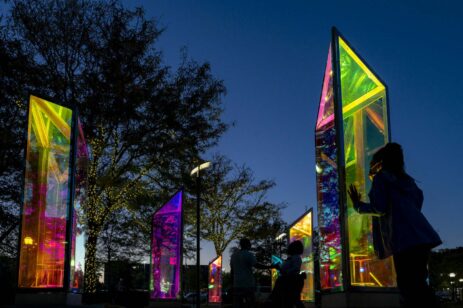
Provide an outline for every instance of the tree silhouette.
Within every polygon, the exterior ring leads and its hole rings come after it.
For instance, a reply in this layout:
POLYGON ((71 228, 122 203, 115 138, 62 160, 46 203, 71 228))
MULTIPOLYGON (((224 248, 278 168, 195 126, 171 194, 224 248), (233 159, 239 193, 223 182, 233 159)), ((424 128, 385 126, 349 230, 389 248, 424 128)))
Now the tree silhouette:
POLYGON ((264 180, 256 182, 252 171, 244 166, 236 166, 225 156, 215 155, 212 160, 212 168, 206 170, 203 176, 201 213, 202 237, 213 242, 217 256, 221 255, 231 242, 243 236, 247 236, 254 240, 266 239, 269 235, 275 237, 283 224, 280 217, 283 205, 270 203, 267 199, 267 193, 276 184, 272 181, 264 180))
MULTIPOLYGON (((7 58, 14 70, 4 72, 11 84, 1 99, 8 104, 6 108, 23 115, 27 89, 33 89, 44 95, 54 98, 55 102, 77 106, 91 151, 88 174, 88 197, 83 205, 85 229, 87 233, 85 275, 85 292, 96 292, 97 276, 96 250, 98 237, 110 214, 121 209, 135 210, 142 209, 151 211, 187 177, 189 171, 202 153, 216 143, 227 126, 219 119, 222 112, 221 97, 226 92, 222 82, 213 77, 207 63, 200 64, 190 59, 184 54, 178 69, 174 71, 163 63, 161 52, 155 46, 161 31, 155 21, 146 18, 142 9, 128 10, 116 1, 37 0, 27 1, 12 1, 10 15, 2 21, 1 38, 3 46, 15 45, 16 53, 7 58)), ((16 122, 18 133, 12 135, 14 139, 23 134, 24 124, 24 120, 16 122)), ((17 155, 11 164, 12 168, 21 164, 21 158, 17 155)), ((10 149, 13 143, 9 142, 6 147, 10 149)), ((20 146, 12 152, 18 153, 20 146)))

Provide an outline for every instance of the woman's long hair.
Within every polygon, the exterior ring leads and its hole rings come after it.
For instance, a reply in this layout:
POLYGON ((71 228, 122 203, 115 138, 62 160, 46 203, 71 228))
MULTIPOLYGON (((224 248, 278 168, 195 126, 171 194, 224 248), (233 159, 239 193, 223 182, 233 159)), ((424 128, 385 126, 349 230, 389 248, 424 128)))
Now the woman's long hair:
POLYGON ((292 256, 295 255, 300 255, 303 253, 304 249, 304 247, 301 241, 299 240, 297 240, 290 243, 287 250, 288 255, 292 256))
POLYGON ((390 172, 399 177, 406 176, 405 168, 403 151, 401 145, 397 143, 387 143, 383 148, 379 150, 382 161, 382 168, 385 170, 390 172))

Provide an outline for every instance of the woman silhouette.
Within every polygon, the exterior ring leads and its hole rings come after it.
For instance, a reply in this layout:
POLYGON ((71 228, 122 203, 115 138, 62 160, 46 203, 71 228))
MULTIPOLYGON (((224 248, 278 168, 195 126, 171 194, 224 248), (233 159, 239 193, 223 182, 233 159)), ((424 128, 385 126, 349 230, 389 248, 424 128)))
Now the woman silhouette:
POLYGON ((301 256, 304 249, 302 242, 297 240, 290 243, 287 250, 288 258, 284 261, 282 265, 278 264, 273 265, 272 267, 276 268, 280 271, 280 275, 275 283, 275 286, 271 296, 272 300, 272 307, 277 308, 291 308, 289 307, 303 308, 304 306, 300 298, 306 276, 306 273, 300 273, 301 270, 302 260, 301 256))
POLYGON ((403 151, 400 145, 396 143, 389 143, 374 154, 370 166, 370 176, 374 179, 369 194, 370 203, 361 202, 361 196, 354 184, 350 186, 348 192, 356 211, 360 213, 373 215, 378 217, 373 223, 373 234, 375 250, 381 260, 392 255, 394 260, 398 287, 401 295, 401 307, 433 307, 437 305, 433 293, 427 283, 428 272, 427 265, 431 249, 441 244, 441 239, 421 212, 423 201, 423 193, 412 177, 405 172, 403 151))

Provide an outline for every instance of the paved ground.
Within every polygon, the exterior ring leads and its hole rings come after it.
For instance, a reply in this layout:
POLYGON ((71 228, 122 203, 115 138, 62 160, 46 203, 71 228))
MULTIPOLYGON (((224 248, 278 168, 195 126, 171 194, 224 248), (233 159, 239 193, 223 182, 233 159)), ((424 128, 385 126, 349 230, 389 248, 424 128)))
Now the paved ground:
MULTIPOLYGON (((28 305, 0 305, 0 307, 10 308, 59 308, 63 307, 78 308, 123 308, 124 306, 115 305, 109 304, 82 305, 42 305, 30 304, 28 305)), ((194 305, 189 304, 185 304, 181 305, 177 303, 151 303, 151 305, 146 307, 167 308, 194 308, 194 305)), ((463 302, 458 303, 445 303, 441 304, 440 308, 463 308, 463 302)), ((231 308, 230 304, 219 305, 215 304, 202 304, 201 307, 204 308, 231 308)))

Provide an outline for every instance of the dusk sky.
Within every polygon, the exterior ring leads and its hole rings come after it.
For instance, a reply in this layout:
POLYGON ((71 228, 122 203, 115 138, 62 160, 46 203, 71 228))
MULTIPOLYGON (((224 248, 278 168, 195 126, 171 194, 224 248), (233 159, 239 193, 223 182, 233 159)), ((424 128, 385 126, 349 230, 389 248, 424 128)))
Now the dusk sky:
MULTIPOLYGON (((386 1, 377 2, 367 1, 352 5, 344 1, 169 1, 137 1, 125 2, 132 6, 144 6, 147 16, 156 18, 161 26, 166 28, 159 41, 158 47, 164 52, 165 61, 175 68, 180 58, 180 49, 185 46, 190 56, 196 60, 210 62, 214 74, 225 82, 227 94, 224 98, 225 108, 224 121, 237 123, 225 135, 213 152, 221 152, 240 164, 245 164, 253 169, 257 179, 274 179, 278 185, 269 195, 269 201, 288 203, 282 217, 290 223, 310 207, 316 207, 314 130, 322 81, 330 37, 330 28, 335 25, 358 52, 388 85, 392 139, 402 144, 405 152, 407 171, 415 178, 425 194, 424 213, 439 233, 445 243, 440 248, 463 246, 463 190, 462 186, 463 161, 463 83, 461 58, 463 54, 463 6, 460 2, 386 1)), ((215 257, 210 245, 205 245, 202 256, 202 264, 215 257)))

